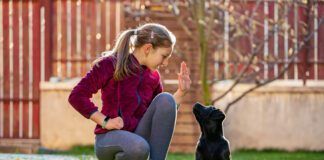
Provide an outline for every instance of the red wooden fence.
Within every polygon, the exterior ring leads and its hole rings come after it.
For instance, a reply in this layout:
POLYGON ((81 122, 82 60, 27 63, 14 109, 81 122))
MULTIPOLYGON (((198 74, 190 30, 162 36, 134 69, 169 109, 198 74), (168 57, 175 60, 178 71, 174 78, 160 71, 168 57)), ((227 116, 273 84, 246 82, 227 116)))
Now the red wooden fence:
POLYGON ((0 2, 0 36, 2 41, 0 43, 0 141, 11 139, 40 139, 40 126, 39 85, 40 81, 49 80, 51 76, 56 76, 62 78, 70 78, 84 75, 89 68, 92 61, 99 56, 102 51, 107 50, 111 47, 115 37, 120 31, 123 25, 122 3, 119 1, 63 1, 33 0, 26 1, 6 0, 0 2))
POLYGON ((34 138, 38 139, 40 134, 39 121, 39 110, 40 112, 39 100, 40 64, 40 3, 36 1, 25 1, 21 2, 15 1, 3 1, 0 3, 1 7, 1 20, 2 20, 0 29, 2 41, 0 50, 1 54, 1 69, 0 75, 1 79, 0 88, 1 92, 0 99, 0 138, 34 138))
MULTIPOLYGON (((279 3, 275 1, 263 1, 257 6, 254 0, 244 3, 236 1, 230 3, 234 9, 230 11, 227 7, 224 10, 224 26, 223 30, 224 37, 231 37, 234 35, 229 32, 229 28, 236 24, 231 23, 229 17, 233 17, 236 23, 240 22, 242 18, 247 22, 249 17, 253 9, 256 9, 256 13, 253 18, 254 23, 256 27, 255 39, 260 43, 264 43, 264 45, 257 55, 257 66, 261 72, 257 75, 262 79, 273 78, 279 74, 280 70, 284 68, 287 64, 288 58, 291 50, 298 50, 299 44, 305 37, 304 31, 309 25, 309 31, 314 33, 307 47, 298 51, 298 55, 289 69, 280 79, 299 80, 317 80, 324 79, 324 61, 323 54, 324 46, 318 43, 323 41, 324 25, 318 25, 319 20, 324 17, 323 1, 310 1, 310 9, 305 2, 279 3), (286 22, 290 29, 285 29, 284 24, 286 22), (279 21, 284 19, 284 23, 279 21), (250 14, 246 15, 247 11, 250 14)), ((237 75, 244 65, 234 53, 238 51, 244 54, 243 56, 251 54, 251 44, 248 37, 241 38, 232 38, 230 42, 224 39, 224 49, 220 51, 216 57, 216 79, 226 79, 234 75, 237 75)))
POLYGON ((53 24, 52 39, 53 43, 52 58, 52 62, 53 66, 52 75, 63 79, 83 76, 90 68, 91 62, 96 58, 100 56, 102 52, 111 48, 114 42, 115 38, 123 28, 123 7, 121 1, 55 1, 52 3, 53 7, 52 16, 53 24))

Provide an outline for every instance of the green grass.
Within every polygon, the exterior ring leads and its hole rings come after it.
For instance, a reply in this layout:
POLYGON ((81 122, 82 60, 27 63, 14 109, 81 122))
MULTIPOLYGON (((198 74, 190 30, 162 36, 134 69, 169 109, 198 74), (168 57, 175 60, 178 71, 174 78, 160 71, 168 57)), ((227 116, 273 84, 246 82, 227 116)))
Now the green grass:
POLYGON ((237 151, 232 154, 232 159, 235 160, 324 160, 324 152, 318 152, 302 151, 290 152, 274 150, 254 151, 256 150, 240 150, 242 151, 237 151))
MULTIPOLYGON (((241 151, 236 151, 232 153, 232 160, 324 160, 324 151, 320 152, 300 151, 293 152, 289 152, 277 150, 265 150, 261 151, 251 150, 239 150, 241 151)), ((76 146, 67 151, 57 151, 41 149, 38 153, 41 154, 50 154, 71 155, 77 156, 83 155, 87 155, 94 156, 94 153, 93 146, 76 146)), ((194 160, 194 154, 169 153, 168 156, 167 160, 194 160)))

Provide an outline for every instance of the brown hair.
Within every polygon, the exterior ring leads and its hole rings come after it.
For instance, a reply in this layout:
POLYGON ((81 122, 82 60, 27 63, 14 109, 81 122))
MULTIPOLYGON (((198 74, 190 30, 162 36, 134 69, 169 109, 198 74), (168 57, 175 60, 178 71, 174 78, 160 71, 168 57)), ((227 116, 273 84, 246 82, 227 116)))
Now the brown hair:
MULTIPOLYGON (((130 60, 130 48, 133 47, 138 48, 146 44, 152 44, 153 48, 162 47, 168 48, 169 47, 174 47, 176 39, 173 33, 168 30, 165 26, 159 24, 153 23, 148 23, 138 27, 135 29, 129 29, 121 33, 118 37, 115 45, 111 52, 112 54, 105 56, 109 56, 114 55, 117 59, 115 63, 115 71, 113 76, 115 80, 121 80, 127 76, 135 73, 129 68, 130 60), (132 37, 132 42, 131 40, 132 37)), ((140 65, 135 67, 140 68, 140 65)))

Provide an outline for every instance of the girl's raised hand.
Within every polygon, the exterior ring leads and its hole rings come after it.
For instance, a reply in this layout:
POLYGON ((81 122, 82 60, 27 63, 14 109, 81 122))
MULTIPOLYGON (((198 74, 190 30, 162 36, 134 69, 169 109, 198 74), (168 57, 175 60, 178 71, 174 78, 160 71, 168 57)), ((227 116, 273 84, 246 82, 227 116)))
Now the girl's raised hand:
POLYGON ((189 72, 187 66, 185 62, 182 62, 181 65, 180 69, 180 73, 178 73, 178 91, 183 95, 184 95, 189 91, 191 83, 191 80, 189 76, 189 72))

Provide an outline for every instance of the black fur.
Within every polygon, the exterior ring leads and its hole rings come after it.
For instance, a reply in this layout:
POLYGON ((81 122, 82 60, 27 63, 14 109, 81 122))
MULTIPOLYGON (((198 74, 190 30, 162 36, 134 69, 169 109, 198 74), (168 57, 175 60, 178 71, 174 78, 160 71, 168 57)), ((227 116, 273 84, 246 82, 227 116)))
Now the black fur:
POLYGON ((223 130, 222 123, 225 118, 225 114, 220 110, 212 106, 205 107, 199 103, 196 103, 193 108, 193 112, 200 126, 201 131, 202 133, 199 140, 196 150, 196 160, 230 160, 230 154, 229 143, 227 139, 223 136, 223 130))

